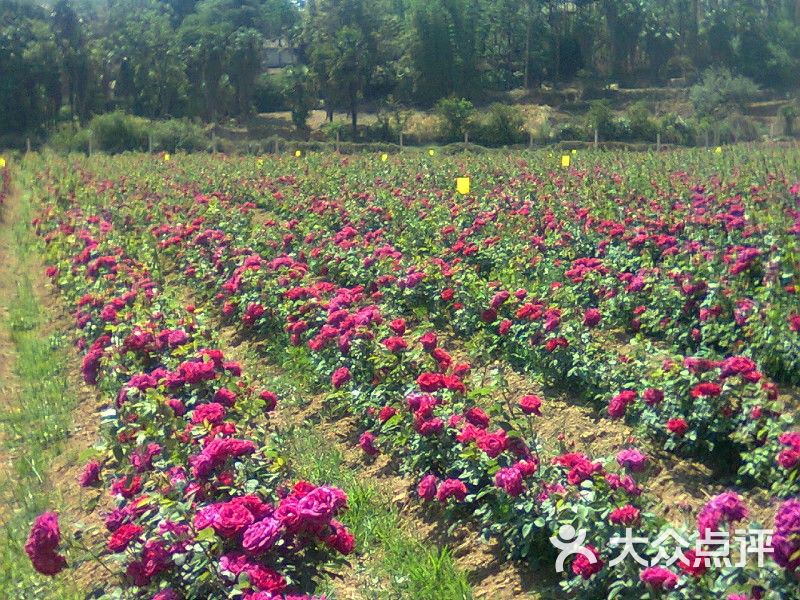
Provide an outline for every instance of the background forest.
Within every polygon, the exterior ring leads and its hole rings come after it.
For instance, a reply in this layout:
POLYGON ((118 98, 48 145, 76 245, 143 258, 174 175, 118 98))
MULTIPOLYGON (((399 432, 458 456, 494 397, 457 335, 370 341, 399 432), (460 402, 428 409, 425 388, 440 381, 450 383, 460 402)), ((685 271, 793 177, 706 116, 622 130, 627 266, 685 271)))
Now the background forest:
MULTIPOLYGON (((581 125, 609 139, 651 138, 653 106, 633 106, 625 124, 614 123, 613 104, 602 103, 603 89, 684 87, 699 124, 723 120, 759 94, 790 101, 800 75, 800 0, 617 0, 564 2, 560 0, 225 0, 61 0, 51 6, 22 0, 0 0, 0 136, 42 136, 87 124, 92 117, 115 111, 117 128, 123 113, 150 119, 192 119, 181 126, 183 133, 207 123, 244 122, 257 114, 287 110, 296 130, 308 135, 311 111, 322 110, 328 122, 339 112, 347 118, 328 125, 328 132, 358 140, 395 139, 411 109, 435 109, 439 140, 458 140, 472 127, 473 138, 481 139, 481 123, 469 125, 473 107, 496 103, 482 121, 483 132, 511 128, 510 143, 521 137, 524 117, 502 107, 524 98, 545 105, 580 100, 602 100, 581 106, 581 125), (622 130, 638 121, 647 130, 635 136, 622 130), (366 128, 358 126, 363 113, 377 115, 366 128), (688 89, 698 83, 690 99, 688 89)), ((796 112, 793 102, 778 106, 788 135, 796 112)), ((561 134, 578 139, 585 131, 561 134)), ((720 129, 709 126, 717 139, 720 129)))

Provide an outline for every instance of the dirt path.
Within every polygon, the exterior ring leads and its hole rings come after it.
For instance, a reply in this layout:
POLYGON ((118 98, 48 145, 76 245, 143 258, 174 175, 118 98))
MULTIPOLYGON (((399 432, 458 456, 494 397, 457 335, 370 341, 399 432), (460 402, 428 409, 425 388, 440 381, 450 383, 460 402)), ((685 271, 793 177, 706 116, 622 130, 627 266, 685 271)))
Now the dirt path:
MULTIPOLYGON (((10 323, 9 308, 15 301, 18 263, 16 254, 13 250, 14 239, 13 226, 18 217, 19 207, 18 194, 12 193, 7 196, 4 203, 0 207, 0 323, 10 323)), ((14 400, 20 396, 20 383, 15 371, 17 360, 16 348, 8 327, 0 326, 0 412, 4 414, 14 409, 14 400)), ((6 446, 7 437, 4 428, 0 428, 0 479, 10 478, 12 472, 11 465, 13 458, 6 446)), ((8 509, 8 499, 0 496, 0 521, 8 509)))
MULTIPOLYGON (((360 480, 374 483, 381 491, 385 502, 394 506, 398 511, 405 530, 425 543, 449 548, 458 568, 464 572, 473 589, 474 598, 484 600, 509 600, 523 598, 561 598, 555 575, 549 571, 537 572, 527 565, 505 559, 499 544, 493 542, 485 543, 480 540, 478 529, 465 521, 455 525, 444 517, 443 512, 416 500, 416 482, 399 474, 398 464, 389 456, 382 454, 367 461, 357 445, 360 430, 356 419, 351 416, 332 416, 323 403, 324 394, 309 394, 298 390, 303 396, 303 403, 286 403, 277 412, 277 428, 310 427, 324 439, 328 447, 334 449, 344 457, 346 467, 358 475, 360 480)), ((288 377, 279 367, 265 359, 257 341, 240 337, 233 327, 221 325, 226 353, 242 363, 247 371, 266 385, 272 380, 288 377)), ((358 570, 354 568, 345 572, 335 581, 337 597, 350 600, 365 598, 365 590, 369 590, 370 584, 358 570)))
MULTIPOLYGON (((104 541, 102 511, 110 506, 110 498, 99 489, 82 489, 76 482, 85 462, 87 452, 99 437, 98 395, 80 379, 80 358, 70 345, 73 329, 69 315, 57 292, 44 273, 44 263, 36 252, 20 256, 16 229, 21 221, 29 216, 21 188, 24 184, 21 177, 12 183, 12 189, 0 211, 0 412, 3 416, 24 415, 26 386, 17 373, 21 358, 14 338, 11 308, 19 301, 22 288, 29 285, 40 313, 35 323, 27 324, 38 338, 48 340, 67 340, 64 348, 54 350, 42 358, 54 362, 63 400, 72 404, 66 435, 54 442, 52 459, 44 472, 38 474, 43 482, 37 503, 59 511, 62 531, 79 533, 83 546, 100 548, 104 541)), ((83 562, 73 562, 70 576, 81 590, 101 589, 109 576, 93 559, 83 562)), ((7 439, 8 432, 0 427, 0 478, 13 477, 18 457, 14 450, 16 440, 7 439)), ((11 491, 0 497, 0 518, 19 509, 11 491)))

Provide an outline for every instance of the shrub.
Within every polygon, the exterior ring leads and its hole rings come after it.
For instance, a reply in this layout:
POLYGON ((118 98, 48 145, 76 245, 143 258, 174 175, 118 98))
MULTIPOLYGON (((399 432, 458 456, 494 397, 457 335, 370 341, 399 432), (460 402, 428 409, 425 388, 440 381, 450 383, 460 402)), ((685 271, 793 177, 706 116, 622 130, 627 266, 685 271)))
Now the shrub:
POLYGON ((482 118, 476 129, 476 142, 489 146, 499 146, 525 142, 526 138, 524 128, 525 119, 520 109, 515 106, 495 103, 490 106, 488 111, 482 118))
POLYGON ((282 111, 289 110, 289 105, 284 91, 286 86, 286 81, 282 74, 275 75, 264 73, 257 78, 253 97, 253 101, 257 112, 261 113, 282 111))
POLYGON ((209 139, 202 126, 187 119, 171 119, 171 120, 151 122, 148 127, 153 139, 153 149, 171 152, 182 150, 189 152, 196 151, 206 151, 209 146, 209 139))
POLYGON ((689 56, 683 55, 675 55, 668 60, 660 70, 660 74, 664 79, 677 78, 681 78, 692 79, 696 77, 697 71, 693 61, 689 56))
POLYGON ((585 127, 581 124, 574 121, 568 121, 560 124, 558 127, 556 136, 558 140, 580 140, 585 138, 585 127))
POLYGON ((440 99, 435 106, 434 110, 441 120, 441 137, 446 141, 457 141, 462 139, 469 126, 469 121, 474 111, 474 106, 469 100, 462 98, 449 97, 440 99))
POLYGON ((343 141, 347 133, 351 130, 345 122, 340 120, 336 120, 324 123, 320 128, 326 140, 332 141, 336 139, 338 132, 339 136, 339 139, 343 141))
POLYGON ((784 135, 790 137, 794 135, 794 123, 798 115, 798 104, 794 101, 782 106, 779 110, 778 115, 782 122, 784 135))
POLYGON ((751 80, 746 77, 732 75, 729 69, 707 69, 703 74, 701 82, 693 86, 690 91, 690 99, 699 118, 722 119, 733 111, 743 111, 748 103, 759 91, 758 86, 751 80))
POLYGON ((422 113, 415 113, 408 121, 404 129, 404 136, 408 144, 416 143, 417 144, 425 144, 434 142, 440 133, 440 119, 434 115, 422 113))
POLYGON ((736 112, 727 117, 721 124, 720 133, 720 139, 725 142, 734 143, 748 141, 754 141, 760 138, 761 132, 756 122, 751 118, 736 112))
POLYGON ((99 150, 110 153, 118 153, 127 151, 146 150, 148 145, 147 120, 142 118, 127 114, 120 111, 116 111, 93 117, 87 127, 91 133, 93 148, 99 150))
POLYGON ((593 132, 596 128, 600 136, 606 139, 615 137, 614 134, 613 117, 610 104, 608 100, 596 100, 590 102, 590 106, 586 116, 586 126, 593 132))
POLYGON ((693 145, 696 141, 699 131, 696 123, 684 119, 674 111, 663 116, 660 121, 660 129, 662 133, 662 142, 683 145, 693 145))
POLYGON ((658 124, 652 117, 648 104, 644 101, 639 101, 629 108, 626 115, 629 123, 630 133, 631 139, 647 141, 651 141, 655 139, 659 129, 658 124))

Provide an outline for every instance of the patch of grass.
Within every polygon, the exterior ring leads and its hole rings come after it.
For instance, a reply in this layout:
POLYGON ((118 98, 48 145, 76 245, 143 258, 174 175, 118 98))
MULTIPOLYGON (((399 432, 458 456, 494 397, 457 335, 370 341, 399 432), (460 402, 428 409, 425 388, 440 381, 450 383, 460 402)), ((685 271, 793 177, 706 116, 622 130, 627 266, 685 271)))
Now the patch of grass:
MULTIPOLYGON (((355 536, 357 559, 351 560, 359 586, 356 597, 368 600, 422 599, 427 600, 471 600, 473 596, 466 574, 459 570, 449 550, 433 544, 426 545, 411 532, 378 484, 365 480, 347 464, 340 450, 332 446, 310 422, 290 427, 279 432, 276 447, 282 448, 282 455, 290 460, 297 476, 317 483, 327 483, 342 488, 348 494, 348 508, 341 519, 355 536)), ((307 397, 315 392, 315 386, 309 374, 314 372, 314 364, 302 349, 281 346, 278 342, 239 345, 237 358, 246 362, 246 371, 257 381, 279 394, 279 407, 302 407, 307 397)), ((337 587, 334 580, 322 581, 315 591, 331 598, 337 597, 337 587)))
POLYGON ((406 531, 398 511, 389 504, 377 485, 363 480, 347 465, 341 452, 322 439, 319 433, 309 428, 291 430, 287 435, 285 450, 299 475, 311 481, 326 482, 341 488, 348 494, 349 507, 342 520, 354 534, 357 541, 357 551, 365 559, 358 567, 359 580, 369 583, 369 589, 358 589, 362 597, 377 600, 401 598, 423 598, 427 600, 467 600, 472 598, 472 591, 465 574, 458 569, 448 549, 425 544, 406 531))
POLYGON ((63 576, 53 579, 36 574, 24 552, 23 546, 31 523, 38 514, 60 504, 47 477, 47 470, 67 435, 75 400, 70 394, 64 371, 64 359, 59 350, 60 341, 49 337, 43 329, 48 317, 34 294, 31 278, 31 253, 35 252, 33 234, 29 228, 31 212, 28 198, 24 196, 12 233, 6 229, 2 234, 13 243, 8 244, 15 253, 16 290, 12 297, 1 299, 8 306, 8 317, 0 325, 8 331, 14 347, 16 381, 0 415, 0 429, 3 435, 1 452, 6 460, 9 477, 0 482, 0 502, 6 506, 0 512, 0 598, 82 598, 75 586, 63 576))

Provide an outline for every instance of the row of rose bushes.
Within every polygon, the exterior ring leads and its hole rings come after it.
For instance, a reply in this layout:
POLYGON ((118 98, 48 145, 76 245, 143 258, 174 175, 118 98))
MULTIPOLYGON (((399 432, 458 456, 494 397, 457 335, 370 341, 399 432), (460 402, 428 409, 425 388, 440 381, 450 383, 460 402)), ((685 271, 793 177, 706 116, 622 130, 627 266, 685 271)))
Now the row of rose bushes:
MULTIPOLYGON (((191 275, 202 278, 236 271, 245 246, 266 259, 285 256, 287 271, 300 270, 306 277, 291 279, 297 289, 322 278, 338 286, 360 286, 379 298, 369 298, 385 312, 424 317, 445 332, 481 342, 491 353, 569 390, 580 391, 613 418, 625 417, 650 439, 680 453, 708 457, 712 451, 740 472, 742 483, 758 483, 785 497, 797 493, 800 456, 797 432, 791 432, 794 414, 785 414, 776 385, 762 376, 756 362, 744 355, 726 356, 709 346, 698 356, 683 357, 675 346, 636 336, 636 343, 621 352, 611 339, 625 316, 632 334, 663 319, 637 296, 629 299, 631 286, 640 294, 658 294, 643 276, 620 279, 610 274, 600 259, 574 259, 554 274, 551 267, 563 259, 539 254, 539 271, 528 275, 525 288, 518 287, 523 268, 502 274, 481 267, 487 260, 464 253, 449 260, 441 239, 431 240, 430 232, 442 231, 442 240, 452 233, 453 225, 438 227, 437 205, 426 206, 428 224, 415 231, 412 216, 422 210, 405 196, 401 207, 390 198, 366 202, 362 194, 352 201, 298 197, 300 178, 282 177, 270 182, 269 217, 258 235, 250 237, 247 219, 212 221, 161 226, 157 231, 166 252, 186 253, 191 275), (422 247, 442 248, 441 255, 423 257, 417 250, 422 247), (403 209, 408 218, 391 218, 403 209), (287 184, 297 193, 282 193, 287 184)), ((250 276, 234 298, 239 306, 276 306, 277 300, 262 290, 281 296, 285 288, 275 288, 273 279, 285 273, 261 269, 262 275, 250 276)), ((311 340, 325 324, 324 318, 308 319, 286 313, 286 319, 298 318, 304 328, 295 339, 311 340)), ((795 361, 800 354, 800 334, 789 325, 784 344, 795 361)), ((677 296, 695 295, 710 287, 683 279, 677 296)), ((486 239, 500 238, 487 251, 519 238, 491 230, 486 239)), ((757 292, 767 294, 781 290, 781 298, 794 295, 768 282, 757 292)), ((452 217, 458 200, 442 203, 452 217)), ((486 215, 479 229, 484 230, 495 220, 486 215)), ((618 263, 642 258, 635 254, 618 259, 618 263)), ((498 253, 510 259, 525 252, 498 253)), ((769 307, 784 318, 792 313, 769 307)), ((610 256, 616 240, 604 246, 610 256)), ((255 198, 252 188, 248 194, 231 197, 255 198)), ((679 260, 673 252, 664 260, 679 260)), ((284 328, 298 326, 286 320, 284 328)), ((470 216, 471 228, 479 217, 470 216)))
POLYGON ((696 354, 709 350, 726 354, 747 354, 778 379, 791 380, 799 371, 797 330, 800 324, 796 291, 798 236, 800 232, 799 187, 780 173, 781 162, 771 162, 729 171, 725 179, 694 177, 650 163, 646 179, 614 162, 595 167, 591 172, 574 170, 562 176, 532 163, 506 161, 482 170, 466 161, 453 163, 451 172, 471 171, 482 188, 480 195, 457 196, 451 192, 452 182, 441 177, 445 170, 409 161, 378 169, 379 177, 368 181, 361 166, 330 161, 314 164, 314 177, 303 177, 300 165, 263 166, 257 176, 242 172, 241 179, 216 177, 232 198, 254 200, 278 217, 279 227, 303 214, 285 235, 319 244, 350 225, 358 235, 349 246, 359 248, 364 232, 380 232, 378 237, 419 267, 421 257, 438 259, 454 272, 454 302, 474 299, 475 291, 457 278, 465 265, 473 267, 486 281, 497 281, 512 290, 522 286, 537 297, 547 297, 553 284, 569 287, 568 306, 602 308, 602 327, 639 331, 674 344, 682 352, 696 354))
MULTIPOLYGON (((119 579, 107 583, 123 589, 125 596, 168 600, 182 598, 241 598, 252 600, 311 597, 299 592, 313 584, 315 573, 353 551, 354 538, 337 519, 346 508, 347 499, 341 489, 299 481, 293 483, 275 445, 270 441, 269 416, 276 406, 277 396, 244 376, 240 364, 227 360, 203 312, 181 302, 174 289, 164 283, 155 255, 141 231, 117 226, 103 207, 83 205, 62 181, 48 181, 41 191, 46 207, 33 224, 45 243, 49 274, 74 312, 78 346, 84 353, 82 375, 109 402, 102 414, 103 441, 80 477, 80 485, 108 489, 115 506, 104 518, 108 538, 100 560, 114 563, 119 579)), ((75 564, 92 559, 68 536, 62 541, 56 513, 45 513, 35 521, 25 547, 37 571, 53 576, 67 566, 67 555, 75 564)))
MULTIPOLYGON (((609 540, 625 526, 635 526, 656 540, 666 526, 646 511, 647 501, 637 500, 642 491, 634 475, 647 470, 647 457, 634 447, 620 451, 615 461, 624 471, 606 470, 600 462, 580 453, 564 452, 555 456, 540 447, 534 436, 525 435, 524 415, 541 415, 542 399, 527 394, 508 407, 494 407, 488 414, 478 406, 481 392, 474 393, 466 381, 471 365, 456 362, 433 332, 423 329, 415 331, 403 317, 384 316, 362 288, 338 288, 329 281, 297 281, 298 273, 307 272, 305 266, 284 257, 267 262, 250 253, 221 288, 227 292, 221 314, 239 320, 250 331, 274 340, 284 333, 284 344, 301 345, 310 358, 303 364, 316 364, 321 381, 331 373, 329 402, 360 417, 366 430, 358 442, 368 455, 384 452, 400 459, 408 473, 420 478, 418 492, 421 499, 465 503, 452 507, 454 516, 471 514, 481 522, 487 535, 499 537, 513 557, 532 558, 548 554, 545 539, 565 524, 588 529, 591 548, 609 548, 609 540), (242 287, 251 291, 257 298, 243 292, 242 287)), ((707 569, 687 570, 685 582, 666 569, 642 570, 637 579, 653 591, 664 592, 676 586, 695 597, 723 592, 734 581, 745 581, 753 575, 727 572, 717 582, 711 576, 700 582, 707 569)), ((619 567, 599 572, 604 557, 594 566, 578 559, 572 566, 576 577, 564 585, 569 590, 596 594, 636 587, 637 574, 619 567)), ((732 514, 746 513, 734 495, 715 500, 720 503, 737 502, 732 514)), ((763 585, 774 590, 783 588, 780 577, 763 585)), ((719 528, 724 518, 718 516, 711 529, 719 528)), ((196 275, 197 263, 189 263, 188 270, 196 275)), ((784 561, 790 573, 796 567, 792 561, 784 561)), ((785 504, 789 512, 798 503, 794 500, 785 504)))
MULTIPOLYGON (((482 392, 468 385, 469 365, 458 364, 422 324, 414 325, 374 303, 383 295, 367 289, 340 288, 335 282, 309 276, 307 262, 279 254, 271 262, 233 244, 234 236, 243 232, 250 220, 220 193, 215 199, 186 188, 159 200, 149 190, 147 203, 130 202, 138 193, 109 184, 103 191, 84 190, 130 230, 138 222, 148 224, 161 241, 162 250, 183 265, 183 273, 207 285, 217 282, 224 314, 231 318, 237 313, 245 325, 277 340, 306 344, 320 372, 330 376, 331 400, 360 417, 371 428, 361 439, 362 448, 370 454, 380 449, 400 456, 405 468, 420 478, 419 495, 451 504, 454 515, 472 514, 484 524, 488 534, 498 536, 516 556, 548 556, 546 538, 566 523, 589 529, 589 540, 601 560, 593 565, 577 559, 570 567, 576 576, 564 585, 583 594, 612 589, 618 595, 639 580, 655 592, 673 592, 684 597, 715 597, 732 587, 776 590, 791 589, 796 565, 793 557, 797 520, 797 500, 786 501, 780 512, 777 563, 759 570, 750 565, 717 573, 680 561, 680 572, 660 568, 640 570, 634 562, 607 566, 609 539, 627 525, 637 525, 646 533, 657 534, 666 525, 648 514, 638 481, 648 459, 633 447, 620 452, 614 469, 579 453, 562 453, 554 456, 540 449, 532 433, 524 434, 524 414, 536 415, 542 400, 527 395, 507 411, 497 407, 488 414, 476 404, 482 392), (166 248, 180 246, 185 237, 197 254, 166 248), (240 284, 259 296, 256 303, 241 294, 240 284), (287 321, 294 329, 286 333, 287 321)), ((742 520, 746 512, 735 495, 727 494, 712 501, 703 513, 699 529, 720 527, 742 520)))

